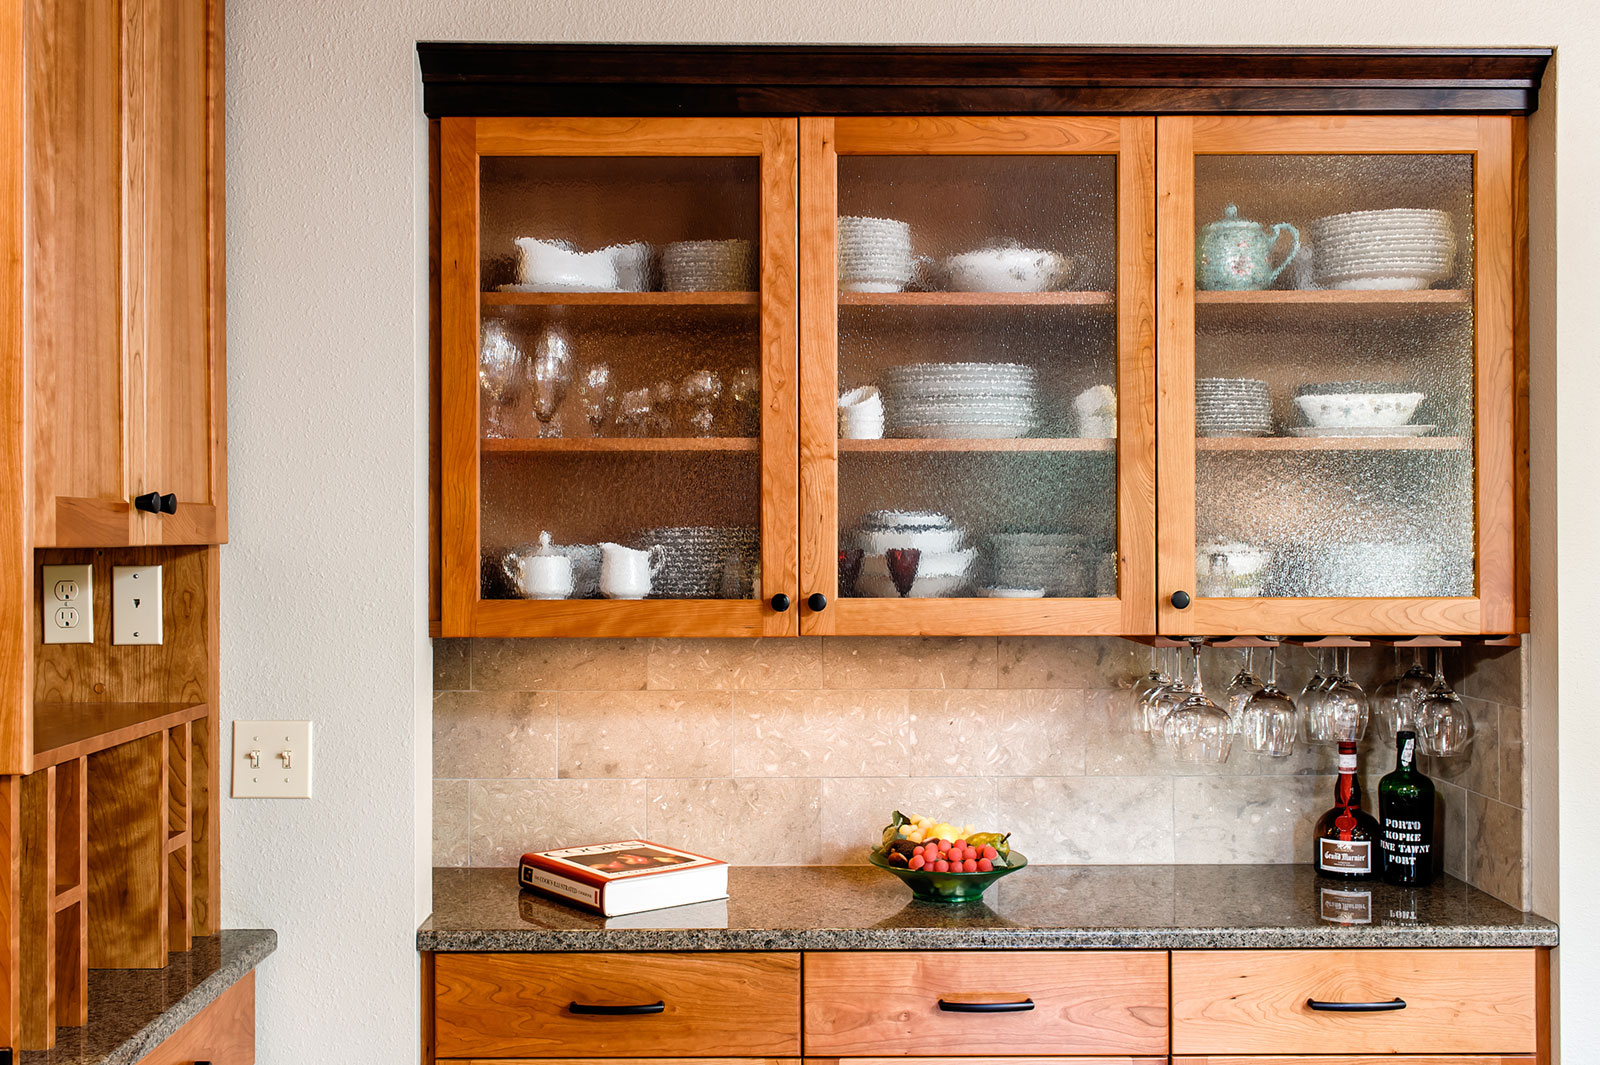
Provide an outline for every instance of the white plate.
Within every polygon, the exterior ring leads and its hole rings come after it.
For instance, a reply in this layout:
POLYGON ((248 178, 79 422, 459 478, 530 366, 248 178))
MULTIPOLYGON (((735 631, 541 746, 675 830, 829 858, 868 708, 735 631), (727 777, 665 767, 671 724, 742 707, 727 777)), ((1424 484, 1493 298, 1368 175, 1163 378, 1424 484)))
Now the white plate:
POLYGON ((1393 291, 1410 291, 1426 289, 1440 278, 1433 275, 1422 276, 1379 276, 1347 279, 1338 281, 1328 280, 1323 283, 1332 290, 1393 291))
POLYGON ((898 426, 893 436, 906 439, 1012 439, 1026 436, 1032 430, 1032 426, 973 424, 952 425, 948 424, 931 424, 916 426, 898 426))
POLYGON ((1427 435, 1436 429, 1437 425, 1427 424, 1408 424, 1389 427, 1289 427, 1288 432, 1295 437, 1308 438, 1372 437, 1419 437, 1427 435))
POLYGON ((979 589, 979 595, 986 598, 1009 599, 1042 599, 1045 595, 1045 589, 1041 587, 1037 588, 1011 588, 985 587, 979 589))

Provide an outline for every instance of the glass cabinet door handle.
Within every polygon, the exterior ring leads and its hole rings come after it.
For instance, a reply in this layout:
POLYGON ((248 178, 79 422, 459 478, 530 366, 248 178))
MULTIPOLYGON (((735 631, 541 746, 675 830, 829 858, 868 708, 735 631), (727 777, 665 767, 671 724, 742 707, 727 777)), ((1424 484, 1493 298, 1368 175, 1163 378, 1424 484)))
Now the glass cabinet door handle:
POLYGON ((653 1003, 612 1005, 606 1004, 590 1004, 573 1001, 569 1006, 569 1013, 583 1015, 624 1016, 648 1015, 664 1013, 665 1008, 664 1001, 657 1001, 653 1003))
POLYGON ((1172 606, 1177 609, 1185 609, 1191 604, 1191 596, 1187 591, 1179 590, 1171 594, 1170 601, 1172 606))
POLYGON ((1406 1008, 1406 1001, 1397 997, 1391 1001, 1371 1002, 1347 1002, 1321 1001, 1308 998, 1307 1005, 1311 1010, 1329 1012, 1382 1012, 1402 1010, 1406 1008))
POLYGON ((812 612, 822 612, 826 607, 828 602, 827 598, 823 593, 817 592, 810 595, 807 599, 807 605, 812 612))
POLYGON ((779 612, 786 612, 789 608, 791 604, 791 599, 789 595, 782 593, 777 593, 771 597, 771 606, 774 611, 779 612))
POLYGON ((961 1013, 999 1013, 1032 1011, 1035 1005, 1031 998, 1024 998, 1018 1001, 984 1002, 955 1002, 939 999, 938 1006, 941 1011, 961 1013))

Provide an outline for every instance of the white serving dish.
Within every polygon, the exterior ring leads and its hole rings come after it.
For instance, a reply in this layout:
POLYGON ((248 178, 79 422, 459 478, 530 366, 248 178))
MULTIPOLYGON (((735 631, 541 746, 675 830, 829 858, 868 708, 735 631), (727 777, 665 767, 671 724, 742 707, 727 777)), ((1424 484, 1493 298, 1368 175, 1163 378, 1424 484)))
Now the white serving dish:
POLYGON ((1296 405, 1309 423, 1318 428, 1394 427, 1408 423, 1425 396, 1421 393, 1405 393, 1337 394, 1325 395, 1300 395, 1295 397, 1296 405))
POLYGON ((1038 249, 1006 247, 975 250, 950 256, 943 263, 947 286, 952 291, 1000 292, 1038 292, 1059 289, 1069 282, 1076 271, 1077 260, 1057 253, 1038 249))
POLYGON ((523 237, 514 240, 518 250, 518 274, 521 284, 529 291, 572 292, 595 292, 620 291, 620 286, 615 249, 609 248, 591 252, 581 252, 566 242, 523 237))
POLYGON ((856 535, 857 545, 864 551, 864 556, 881 555, 892 549, 916 549, 927 555, 949 554, 960 550, 963 534, 959 529, 924 529, 920 530, 859 530, 856 535))
MULTIPOLYGON (((946 553, 923 553, 918 557, 917 577, 964 577, 969 571, 977 556, 975 547, 946 553)), ((887 577, 891 576, 886 555, 863 554, 860 576, 887 577)))
MULTIPOLYGON (((939 577, 927 577, 918 573, 908 593, 907 598, 943 598, 952 596, 968 586, 967 579, 963 576, 939 577)), ((856 589, 859 596, 881 598, 899 598, 899 592, 889 576, 862 576, 858 578, 856 589)))

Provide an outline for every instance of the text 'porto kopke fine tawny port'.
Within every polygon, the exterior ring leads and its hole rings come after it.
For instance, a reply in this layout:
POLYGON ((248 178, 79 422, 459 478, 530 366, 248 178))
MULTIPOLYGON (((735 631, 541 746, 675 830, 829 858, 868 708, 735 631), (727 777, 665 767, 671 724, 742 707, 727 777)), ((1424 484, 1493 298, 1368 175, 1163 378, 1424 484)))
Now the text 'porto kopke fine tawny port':
POLYGON ((1327 877, 1344 880, 1370 879, 1376 875, 1381 858, 1378 846, 1379 828, 1377 821, 1361 809, 1360 790, 1357 774, 1356 744, 1341 741, 1338 746, 1338 774, 1334 806, 1319 818, 1314 835, 1314 863, 1318 873, 1327 877))
POLYGON ((1433 877, 1435 866, 1433 839, 1435 803, 1435 790, 1431 781, 1416 768, 1417 735, 1409 731, 1400 731, 1396 735, 1397 760, 1396 769, 1379 781, 1381 844, 1383 856, 1383 877, 1389 883, 1401 885, 1419 885, 1428 883, 1433 877))

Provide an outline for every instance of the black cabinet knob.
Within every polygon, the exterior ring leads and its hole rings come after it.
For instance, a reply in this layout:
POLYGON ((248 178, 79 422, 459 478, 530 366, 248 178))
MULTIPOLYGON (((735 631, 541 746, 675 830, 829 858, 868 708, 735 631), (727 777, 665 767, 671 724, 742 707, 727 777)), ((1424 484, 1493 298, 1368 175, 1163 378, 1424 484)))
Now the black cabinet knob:
POLYGON ((170 493, 160 496, 159 504, 160 512, 167 514, 174 514, 177 509, 177 498, 175 494, 170 493))
POLYGON ((133 504, 136 510, 151 513, 160 513, 163 500, 158 492, 150 492, 133 498, 133 504))
POLYGON ((1180 609, 1185 609, 1191 604, 1191 597, 1189 593, 1182 590, 1174 592, 1170 598, 1171 605, 1175 608, 1180 609))
POLYGON ((777 593, 771 597, 771 605, 773 610, 777 612, 786 612, 790 607, 791 603, 791 599, 789 595, 782 593, 777 593))
POLYGON ((818 592, 810 595, 807 599, 807 605, 812 612, 821 612, 826 608, 828 600, 826 596, 822 593, 818 592))

